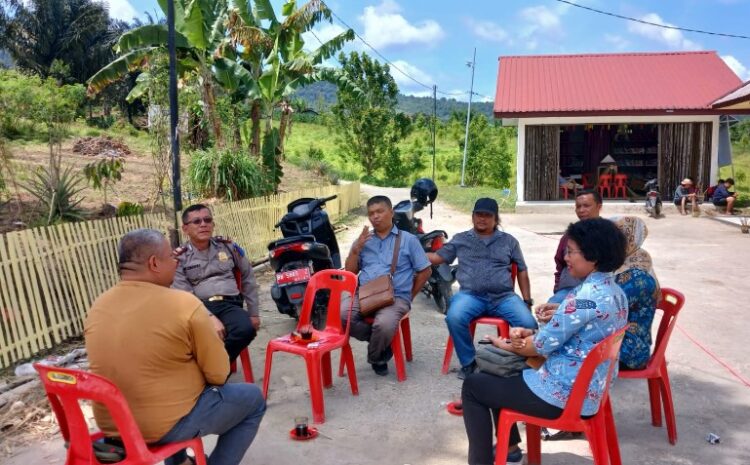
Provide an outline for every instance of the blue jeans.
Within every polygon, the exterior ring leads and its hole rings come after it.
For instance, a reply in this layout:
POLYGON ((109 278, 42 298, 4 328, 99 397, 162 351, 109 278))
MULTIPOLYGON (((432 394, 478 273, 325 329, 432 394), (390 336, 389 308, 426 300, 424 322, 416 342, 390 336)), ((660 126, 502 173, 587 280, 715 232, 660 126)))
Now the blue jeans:
POLYGON ((460 362, 463 367, 470 365, 475 359, 475 348, 469 330, 471 321, 482 316, 499 317, 507 321, 511 327, 537 328, 537 323, 528 307, 517 294, 511 294, 501 300, 498 304, 494 305, 490 299, 461 291, 452 297, 446 317, 446 322, 455 347, 455 350, 460 362))
MULTIPOLYGON (((205 389, 190 412, 178 421, 172 429, 155 444, 162 444, 186 440, 211 434, 219 435, 218 441, 208 461, 208 465, 238 465, 255 437, 266 409, 265 401, 259 388, 255 384, 235 383, 222 386, 210 386, 205 389)), ((165 465, 179 465, 186 460, 187 456, 184 450, 165 460, 165 465)))
POLYGON ((554 303, 558 304, 562 303, 565 298, 574 288, 563 288, 565 289, 560 289, 556 292, 555 292, 553 296, 549 298, 548 303, 554 303))

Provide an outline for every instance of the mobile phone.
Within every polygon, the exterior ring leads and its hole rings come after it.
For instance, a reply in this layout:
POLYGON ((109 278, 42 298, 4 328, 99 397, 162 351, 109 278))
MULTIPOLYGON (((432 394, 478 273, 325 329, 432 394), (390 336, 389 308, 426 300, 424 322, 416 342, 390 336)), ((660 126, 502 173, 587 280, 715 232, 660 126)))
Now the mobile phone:
POLYGON ((492 341, 489 339, 483 339, 485 338, 478 340, 478 344, 492 344, 492 341))

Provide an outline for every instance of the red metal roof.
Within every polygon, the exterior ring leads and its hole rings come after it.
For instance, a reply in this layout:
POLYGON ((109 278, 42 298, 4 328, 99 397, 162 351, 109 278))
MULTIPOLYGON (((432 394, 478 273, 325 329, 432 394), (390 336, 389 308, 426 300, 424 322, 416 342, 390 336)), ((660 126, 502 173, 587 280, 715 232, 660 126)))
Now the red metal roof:
POLYGON ((716 113, 711 108, 712 102, 737 88, 742 82, 714 51, 656 53, 598 54, 500 57, 494 112, 496 117, 523 117, 565 115, 669 114, 716 113))

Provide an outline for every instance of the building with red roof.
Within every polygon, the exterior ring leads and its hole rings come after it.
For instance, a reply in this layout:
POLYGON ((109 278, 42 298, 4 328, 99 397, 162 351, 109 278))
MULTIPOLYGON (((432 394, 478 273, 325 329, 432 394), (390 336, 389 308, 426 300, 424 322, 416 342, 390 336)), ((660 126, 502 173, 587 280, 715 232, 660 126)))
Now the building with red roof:
MULTIPOLYGON (((627 188, 617 190, 617 198, 644 196, 646 181, 658 178, 662 194, 668 199, 682 178, 691 175, 699 185, 707 186, 718 178, 719 138, 728 136, 728 128, 719 122, 723 114, 750 114, 750 83, 744 84, 714 51, 690 52, 516 56, 500 57, 494 113, 506 125, 518 125, 517 192, 519 202, 556 200, 564 197, 566 189, 560 189, 559 175, 589 187, 620 184, 627 188)), ((605 198, 610 191, 604 187, 605 198)))

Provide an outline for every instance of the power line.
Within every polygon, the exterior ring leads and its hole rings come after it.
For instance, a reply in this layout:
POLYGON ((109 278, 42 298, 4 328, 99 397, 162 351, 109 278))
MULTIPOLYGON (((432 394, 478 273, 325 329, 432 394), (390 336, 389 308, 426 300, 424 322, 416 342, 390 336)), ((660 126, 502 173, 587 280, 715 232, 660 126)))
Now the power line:
POLYGON ((657 23, 635 18, 597 9, 572 2, 568 0, 555 0, 555 1, 586 10, 601 14, 625 20, 639 23, 662 28, 709 35, 726 37, 744 39, 750 40, 750 36, 746 36, 742 35, 716 32, 694 29, 657 23))

